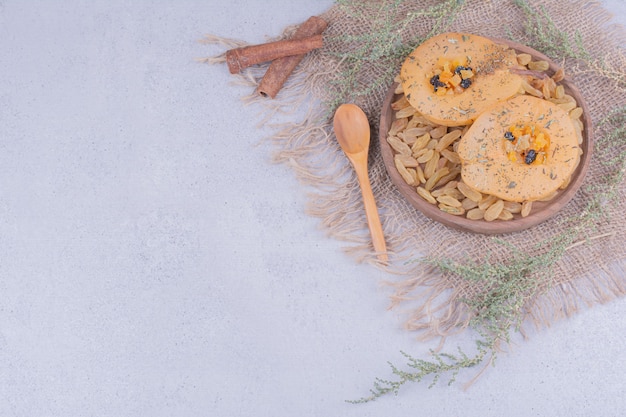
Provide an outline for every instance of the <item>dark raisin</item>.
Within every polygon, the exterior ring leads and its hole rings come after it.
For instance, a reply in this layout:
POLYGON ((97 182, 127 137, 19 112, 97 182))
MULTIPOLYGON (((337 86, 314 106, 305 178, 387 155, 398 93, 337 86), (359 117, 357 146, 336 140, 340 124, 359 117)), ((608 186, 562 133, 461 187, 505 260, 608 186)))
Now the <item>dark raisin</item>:
POLYGON ((457 66, 454 71, 455 74, 459 74, 460 76, 461 71, 466 70, 468 71, 472 71, 472 69, 471 67, 457 66))
POLYGON ((466 70, 468 70, 468 68, 460 65, 456 67, 454 71, 455 74, 459 74, 460 76, 461 71, 466 70))
POLYGON ((514 141, 516 139, 511 131, 506 131, 504 135, 504 138, 510 141, 514 141))
POLYGON ((535 161, 536 157, 536 151, 532 149, 530 149, 526 154, 525 159, 525 163, 527 164, 531 164, 535 161))
POLYGON ((439 87, 447 87, 447 85, 439 80, 439 75, 434 75, 430 80, 430 84, 433 85, 435 93, 437 91, 439 87))
POLYGON ((460 86, 465 89, 467 89, 471 84, 471 80, 469 79, 462 79, 461 83, 460 81, 460 86))

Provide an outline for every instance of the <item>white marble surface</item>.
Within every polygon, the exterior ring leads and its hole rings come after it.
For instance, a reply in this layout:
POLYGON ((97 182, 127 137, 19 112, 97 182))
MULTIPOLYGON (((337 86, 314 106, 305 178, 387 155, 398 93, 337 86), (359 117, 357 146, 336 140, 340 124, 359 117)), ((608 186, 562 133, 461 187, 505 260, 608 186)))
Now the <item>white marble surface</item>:
MULTIPOLYGON (((460 387, 411 385, 398 396, 359 406, 344 402, 367 393, 375 376, 389 377, 386 361, 401 362, 400 349, 419 356, 427 348, 401 329, 401 315, 387 310, 388 293, 379 286, 385 275, 369 266, 355 264, 303 209, 307 197, 287 167, 268 164, 269 148, 254 146, 269 132, 256 127, 255 111, 239 101, 249 90, 232 84, 225 67, 207 67, 193 60, 218 51, 196 42, 205 32, 256 42, 278 34, 283 28, 329 8, 331 0, 215 1, 50 1, 0 0, 0 335, 0 415, 4 417, 65 416, 461 416, 619 416, 625 411, 626 299, 595 307, 518 343, 467 392, 460 387)), ((622 0, 605 1, 617 11, 623 25, 626 13, 622 0)))

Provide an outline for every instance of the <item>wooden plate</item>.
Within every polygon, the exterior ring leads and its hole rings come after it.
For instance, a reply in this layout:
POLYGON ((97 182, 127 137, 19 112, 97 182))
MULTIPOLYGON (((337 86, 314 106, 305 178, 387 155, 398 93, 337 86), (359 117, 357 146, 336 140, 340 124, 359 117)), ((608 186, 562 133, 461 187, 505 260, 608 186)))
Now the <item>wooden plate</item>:
MULTIPOLYGON (((379 136, 381 152, 388 173, 392 181, 409 203, 429 218, 456 229, 487 234, 501 234, 519 231, 532 227, 550 218, 566 205, 574 196, 582 184, 588 168, 593 147, 592 128, 591 118, 587 107, 579 91, 567 76, 560 82, 564 87, 566 93, 574 97, 579 105, 583 110, 582 120, 584 125, 581 161, 573 174, 568 187, 551 200, 547 202, 533 202, 531 213, 523 219, 518 213, 510 220, 497 220, 489 222, 482 220, 470 220, 463 216, 456 216, 443 212, 435 205, 429 203, 417 194, 414 187, 407 184, 401 177, 394 164, 394 153, 387 141, 387 134, 394 119, 394 112, 391 108, 391 104, 402 96, 394 94, 397 83, 391 86, 384 101, 381 113, 379 136)), ((534 60, 543 60, 550 63, 550 68, 547 72, 550 76, 560 68, 546 56, 526 46, 503 39, 491 39, 498 43, 507 45, 520 53, 526 53, 532 55, 534 60)))

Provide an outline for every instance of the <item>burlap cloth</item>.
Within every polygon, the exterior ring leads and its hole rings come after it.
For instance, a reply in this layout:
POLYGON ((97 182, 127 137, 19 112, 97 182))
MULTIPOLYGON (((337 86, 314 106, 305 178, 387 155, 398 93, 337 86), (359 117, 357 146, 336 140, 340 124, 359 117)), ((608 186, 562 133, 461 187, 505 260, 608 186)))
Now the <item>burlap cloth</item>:
MULTIPOLYGON (((258 104, 264 113, 263 123, 277 122, 276 114, 298 106, 308 112, 304 119, 279 124, 271 140, 277 161, 290 164, 310 197, 308 213, 319 218, 330 236, 346 241, 346 251, 357 260, 371 263, 389 271, 395 289, 391 297, 394 305, 408 304, 407 327, 422 336, 443 336, 465 328, 474 313, 463 301, 483 290, 480 281, 469 281, 426 264, 410 261, 425 256, 439 256, 460 262, 484 260, 487 255, 492 262, 506 262, 512 255, 512 247, 524 251, 529 260, 548 249, 537 244, 571 232, 578 216, 585 215, 594 192, 589 186, 600 185, 624 166, 606 165, 601 152, 594 154, 585 183, 574 199, 555 217, 531 229, 497 237, 457 231, 428 219, 406 202, 391 182, 384 167, 377 143, 378 119, 385 94, 403 60, 395 58, 381 66, 382 57, 372 66, 364 65, 355 76, 365 94, 346 98, 364 108, 373 127, 369 171, 391 257, 388 267, 379 264, 371 246, 359 188, 351 167, 338 146, 332 131, 332 118, 338 86, 354 64, 343 55, 360 46, 361 40, 389 27, 399 44, 416 46, 414 41, 428 35, 435 24, 435 18, 416 19, 406 27, 393 26, 412 12, 441 4, 438 0, 418 0, 399 2, 340 2, 320 16, 329 22, 324 49, 308 54, 275 100, 259 97, 253 93, 247 99, 258 104)), ((575 240, 559 257, 524 306, 525 320, 541 325, 571 315, 582 307, 605 302, 626 294, 626 259, 625 184, 623 180, 617 187, 619 198, 606 201, 603 216, 596 219, 591 232, 577 231, 575 240)), ((527 5, 551 18, 555 26, 575 37, 578 33, 587 49, 598 59, 604 59, 618 67, 624 55, 620 45, 624 38, 620 27, 609 26, 610 14, 594 1, 529 1, 527 5)), ((513 40, 528 44, 532 35, 523 27, 527 18, 518 2, 511 0, 468 0, 444 29, 513 40)), ((573 59, 550 56, 563 65, 585 98, 595 126, 610 112, 626 104, 623 81, 603 77, 573 59)), ((241 79, 253 88, 267 67, 261 66, 248 70, 241 79)), ((623 133, 614 152, 626 152, 623 133)), ((595 129, 596 141, 607 132, 595 129)), ((287 28, 283 36, 289 36, 295 28, 287 28)))

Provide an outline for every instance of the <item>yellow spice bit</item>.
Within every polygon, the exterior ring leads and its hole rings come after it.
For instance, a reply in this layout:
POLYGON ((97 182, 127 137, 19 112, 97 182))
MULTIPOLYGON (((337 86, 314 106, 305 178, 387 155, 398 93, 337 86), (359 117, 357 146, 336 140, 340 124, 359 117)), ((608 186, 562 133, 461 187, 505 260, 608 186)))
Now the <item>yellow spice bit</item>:
POLYGON ((461 78, 466 79, 472 78, 474 75, 473 71, 469 70, 461 70, 460 73, 461 78))
POLYGON ((462 79, 459 74, 456 74, 450 78, 449 82, 452 86, 456 87, 457 86, 461 83, 462 79))
POLYGON ((539 133, 535 138, 533 141, 533 148, 537 150, 542 150, 547 147, 549 143, 544 133, 539 133))
POLYGON ((508 159, 513 162, 517 162, 517 153, 514 151, 509 151, 508 154, 508 159))

